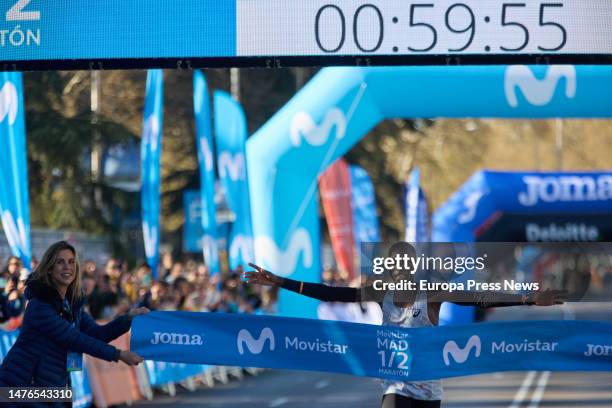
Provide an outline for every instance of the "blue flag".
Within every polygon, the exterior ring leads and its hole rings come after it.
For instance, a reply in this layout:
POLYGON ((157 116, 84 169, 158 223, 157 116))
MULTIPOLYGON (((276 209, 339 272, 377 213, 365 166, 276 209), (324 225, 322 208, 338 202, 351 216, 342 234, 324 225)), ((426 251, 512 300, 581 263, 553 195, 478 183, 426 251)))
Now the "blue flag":
POLYGON ((15 72, 9 73, 0 73, 0 140, 4 150, 0 162, 0 213, 2 221, 2 225, 13 254, 21 259, 25 267, 30 269, 31 259, 30 217, 29 208, 25 124, 25 108, 23 96, 22 74, 15 72))
POLYGON ((405 240, 412 243, 421 242, 430 242, 430 232, 427 200, 423 191, 420 186, 420 170, 416 167, 411 173, 409 181, 406 186, 405 191, 406 236, 405 240))
POLYGON ((152 271, 153 278, 157 280, 157 272, 159 253, 160 225, 160 161, 162 142, 163 114, 163 70, 148 70, 146 89, 143 130, 141 148, 141 199, 144 242, 147 261, 152 271))
POLYGON ((362 242, 376 242, 380 241, 380 235, 374 188, 370 179, 366 171, 359 166, 351 165, 350 170, 352 189, 352 206, 353 208, 354 236, 357 247, 362 242))
POLYGON ((201 222, 203 231, 202 244, 204 259, 211 275, 218 274, 220 270, 217 241, 216 208, 214 200, 215 192, 215 163, 213 151, 213 136, 212 132, 209 94, 205 77, 201 71, 195 70, 193 79, 194 95, 194 105, 196 124, 199 168, 200 172, 201 222))
POLYGON ((226 194, 229 206, 235 217, 230 233, 229 246, 229 263, 232 270, 239 265, 245 265, 249 262, 253 262, 253 240, 249 196, 249 188, 247 178, 245 156, 245 145, 247 134, 247 127, 245 115, 240 105, 225 92, 215 91, 214 96, 216 147, 217 145, 219 177, 226 194))

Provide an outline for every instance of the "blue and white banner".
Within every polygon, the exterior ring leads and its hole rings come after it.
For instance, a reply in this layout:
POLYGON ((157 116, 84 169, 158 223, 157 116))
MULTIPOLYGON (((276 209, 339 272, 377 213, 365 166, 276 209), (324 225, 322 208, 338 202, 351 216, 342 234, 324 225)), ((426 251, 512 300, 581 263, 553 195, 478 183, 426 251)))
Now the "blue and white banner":
POLYGON ((406 229, 405 240, 412 243, 421 242, 430 242, 430 237, 429 216, 427 199, 420 185, 420 170, 416 167, 411 173, 409 181, 405 187, 405 203, 406 229))
POLYGON ((132 326, 131 349, 145 358, 158 361, 334 372, 407 381, 435 379, 503 371, 532 370, 565 371, 612 371, 612 324, 592 321, 537 321, 503 322, 460 326, 430 327, 410 329, 330 321, 232 314, 177 312, 154 312, 136 318, 132 326))
POLYGON ((3 153, 0 162, 0 213, 2 221, 2 226, 13 255, 20 257, 24 265, 29 269, 31 262, 31 248, 30 225, 26 148, 25 119, 25 108, 23 95, 22 74, 15 72, 11 73, 0 73, 0 143, 3 147, 3 153))
POLYGON ((247 135, 247 125, 244 112, 240 104, 233 100, 229 94, 217 90, 214 94, 215 128, 219 175, 221 183, 225 191, 229 207, 235 216, 230 233, 229 246, 229 265, 232 270, 239 265, 245 266, 254 260, 253 253, 253 239, 246 165, 245 158, 245 146, 247 135))
POLYGON ((144 243, 147 262, 151 268, 153 279, 157 278, 160 232, 160 162, 162 143, 163 115, 163 70, 149 70, 147 77, 143 129, 141 147, 141 201, 144 243))
POLYGON ((185 221, 183 227, 183 251, 188 252, 195 253, 203 251, 203 239, 202 216, 201 191, 188 190, 183 193, 183 199, 184 217, 185 221))
POLYGON ((364 266, 371 264, 371 260, 374 255, 374 245, 362 245, 362 243, 369 243, 381 241, 378 216, 376 210, 375 191, 370 178, 366 171, 362 167, 355 165, 350 165, 350 170, 352 201, 353 229, 355 247, 355 253, 358 254, 359 266, 362 274, 370 274, 372 269, 364 266))
POLYGON ((357 248, 361 242, 380 242, 380 233, 376 205, 374 188, 370 178, 366 171, 361 167, 356 165, 351 165, 350 170, 352 199, 354 231, 354 237, 357 248))
POLYGON ((214 200, 215 192, 215 163, 213 151, 213 135, 212 131, 210 103, 208 88, 204 74, 200 70, 196 70, 193 77, 194 99, 194 107, 196 123, 196 135, 200 176, 201 216, 201 221, 203 233, 202 240, 203 256, 211 275, 218 274, 220 270, 219 258, 217 241, 216 208, 214 200))

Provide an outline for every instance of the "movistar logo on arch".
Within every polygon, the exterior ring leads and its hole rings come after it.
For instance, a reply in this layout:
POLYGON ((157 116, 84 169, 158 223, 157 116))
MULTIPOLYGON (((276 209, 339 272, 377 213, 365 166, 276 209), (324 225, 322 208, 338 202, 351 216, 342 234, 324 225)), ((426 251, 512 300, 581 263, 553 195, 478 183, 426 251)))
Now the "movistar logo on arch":
MULTIPOLYGON (((330 340, 325 341, 318 338, 314 339, 295 336, 284 336, 283 340, 280 345, 285 349, 293 352, 298 351, 319 353, 346 354, 348 347, 346 344, 335 343, 330 340)), ((253 333, 246 329, 241 329, 237 336, 237 347, 239 354, 244 355, 247 351, 255 355, 260 354, 266 350, 270 352, 275 351, 276 347, 276 338, 273 331, 269 327, 265 327, 258 333, 254 337, 253 333)))
MULTIPOLYGON (((555 352, 558 345, 557 342, 542 341, 538 339, 534 340, 524 339, 520 342, 513 342, 505 340, 499 340, 491 341, 486 349, 491 355, 498 354, 530 353, 537 352, 555 352)), ((463 364, 475 358, 479 358, 483 349, 482 339, 477 335, 472 335, 462 348, 456 341, 450 340, 445 343, 442 354, 445 365, 449 366, 452 364, 463 364)))

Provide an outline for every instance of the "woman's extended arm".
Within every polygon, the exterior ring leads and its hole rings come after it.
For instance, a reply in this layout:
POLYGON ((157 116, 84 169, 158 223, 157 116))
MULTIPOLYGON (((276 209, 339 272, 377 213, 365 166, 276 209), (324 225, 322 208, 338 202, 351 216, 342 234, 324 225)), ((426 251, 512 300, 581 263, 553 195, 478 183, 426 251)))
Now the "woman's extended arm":
POLYGON ((250 263, 248 264, 256 270, 245 272, 246 282, 250 284, 258 284, 270 286, 277 286, 305 296, 327 302, 361 302, 361 289, 357 288, 341 287, 333 287, 323 284, 303 282, 277 276, 270 272, 254 264, 250 263))
POLYGON ((68 350, 85 353, 103 360, 110 361, 116 361, 120 360, 129 365, 135 365, 143 361, 142 357, 129 351, 124 350, 120 350, 113 346, 85 334, 71 325, 56 313, 56 312, 50 305, 35 298, 31 300, 25 312, 23 326, 28 325, 40 332, 40 333, 68 350))
POLYGON ((133 317, 150 312, 147 308, 142 307, 142 308, 133 309, 127 314, 117 317, 112 321, 104 325, 97 324, 91 316, 87 312, 83 312, 81 316, 81 321, 80 328, 82 332, 92 337, 107 343, 112 341, 120 336, 130 330, 131 324, 133 317))

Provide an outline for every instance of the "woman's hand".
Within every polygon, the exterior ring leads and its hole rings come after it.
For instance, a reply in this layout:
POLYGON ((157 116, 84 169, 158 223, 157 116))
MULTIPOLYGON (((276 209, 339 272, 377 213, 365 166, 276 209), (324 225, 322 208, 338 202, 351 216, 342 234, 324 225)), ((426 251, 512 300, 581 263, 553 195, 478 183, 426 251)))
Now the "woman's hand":
POLYGON ((145 307, 141 307, 139 308, 133 309, 129 311, 128 316, 131 320, 132 319, 136 316, 143 315, 148 313, 151 311, 147 308, 145 307))
POLYGON ((535 305, 540 306, 548 306, 562 304, 567 300, 568 292, 564 290, 551 290, 547 289, 547 290, 534 293, 530 296, 535 305))
POLYGON ((256 271, 247 271, 243 274, 248 284, 258 284, 268 286, 281 286, 282 282, 282 278, 281 278, 266 270, 252 263, 249 263, 249 266, 253 267, 256 271))
POLYGON ((130 351, 124 350, 120 350, 119 360, 130 366, 134 366, 139 364, 143 362, 144 360, 142 357, 137 354, 130 351))

